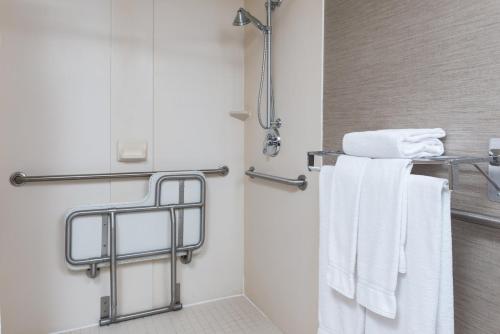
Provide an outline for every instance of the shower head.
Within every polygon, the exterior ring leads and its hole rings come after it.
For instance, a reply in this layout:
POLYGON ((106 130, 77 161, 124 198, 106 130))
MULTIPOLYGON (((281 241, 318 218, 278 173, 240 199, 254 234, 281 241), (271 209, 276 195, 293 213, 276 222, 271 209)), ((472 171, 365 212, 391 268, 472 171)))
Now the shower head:
POLYGON ((237 12, 236 16, 233 22, 233 26, 243 26, 248 24, 251 22, 249 18, 245 14, 244 10, 243 10, 240 8, 237 12))
POLYGON ((234 27, 235 26, 243 26, 252 23, 260 30, 264 32, 266 31, 267 27, 263 24, 256 18, 250 13, 243 8, 240 8, 237 12, 236 16, 233 22, 234 27))

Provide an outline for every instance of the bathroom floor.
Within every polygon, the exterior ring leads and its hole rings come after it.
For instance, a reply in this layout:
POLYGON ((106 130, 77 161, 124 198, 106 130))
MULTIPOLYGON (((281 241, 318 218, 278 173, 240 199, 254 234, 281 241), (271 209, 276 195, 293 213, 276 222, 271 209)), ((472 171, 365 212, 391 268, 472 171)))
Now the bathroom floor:
POLYGON ((69 332, 67 334, 159 334, 221 334, 225 333, 238 334, 281 334, 281 332, 244 297, 236 297, 218 301, 184 308, 183 311, 167 313, 155 316, 131 321, 112 325, 105 327, 91 327, 69 332))

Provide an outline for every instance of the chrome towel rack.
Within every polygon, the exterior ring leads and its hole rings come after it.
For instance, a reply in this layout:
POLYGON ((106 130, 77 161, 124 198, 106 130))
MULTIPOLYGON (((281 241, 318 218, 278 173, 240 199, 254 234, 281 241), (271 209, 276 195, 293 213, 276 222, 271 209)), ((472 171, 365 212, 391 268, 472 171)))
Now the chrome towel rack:
POLYGON ((229 174, 229 169, 226 165, 215 169, 185 170, 157 171, 139 172, 117 173, 80 174, 58 175, 34 176, 29 176, 23 172, 15 172, 10 177, 10 183, 14 186, 20 186, 26 183, 39 182, 48 182, 71 181, 98 180, 124 179, 131 178, 146 178, 156 173, 175 172, 193 172, 197 171, 201 172, 207 176, 225 176, 229 174))
MULTIPOLYGON (((490 185, 500 194, 500 185, 498 181, 494 179, 478 165, 482 163, 488 163, 494 166, 500 166, 498 151, 494 155, 491 151, 489 157, 477 157, 455 156, 442 156, 423 159, 412 159, 413 165, 440 165, 448 168, 448 174, 450 190, 455 189, 458 182, 459 174, 460 170, 459 169, 461 165, 470 165, 474 167, 479 171, 481 175, 485 177, 490 185)), ((346 154, 340 151, 313 151, 307 153, 308 165, 308 171, 317 171, 321 168, 315 166, 315 156, 324 156, 337 158, 338 156, 346 154)))
POLYGON ((305 175, 299 175, 297 179, 293 179, 287 178, 256 172, 254 167, 251 167, 244 173, 251 178, 258 178, 268 180, 274 182, 296 187, 301 190, 306 190, 308 183, 305 175))
MULTIPOLYGON (((490 191, 489 196, 492 201, 500 201, 500 189, 499 180, 495 177, 494 168, 499 168, 500 164, 500 151, 492 148, 488 157, 445 156, 422 159, 413 159, 414 165, 434 165, 443 166, 448 168, 448 174, 450 190, 455 189, 458 182, 459 174, 461 165, 470 165, 477 169, 481 175, 485 177, 490 186, 490 191), (487 163, 492 168, 489 173, 483 170, 478 164, 487 163)), ((466 222, 494 228, 500 229, 500 217, 496 217, 452 208, 451 212, 454 219, 466 222)), ((307 153, 308 171, 318 171, 322 168, 315 165, 315 156, 336 158, 345 153, 338 151, 312 151, 307 153)))

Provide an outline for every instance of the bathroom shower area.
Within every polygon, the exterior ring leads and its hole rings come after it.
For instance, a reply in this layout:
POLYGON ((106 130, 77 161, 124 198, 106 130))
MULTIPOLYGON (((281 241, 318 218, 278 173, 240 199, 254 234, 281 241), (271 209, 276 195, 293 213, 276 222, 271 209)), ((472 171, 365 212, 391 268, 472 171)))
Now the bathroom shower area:
POLYGON ((500 117, 500 3, 495 0, 453 0, 423 1, 369 0, 0 0, 0 325, 0 334, 204 334, 500 334, 500 117), (381 317, 375 299, 363 302, 361 274, 381 273, 395 279, 391 288, 390 311, 381 317), (360 198, 371 204, 371 212, 387 214, 388 219, 367 215, 360 198), (331 269, 346 257, 353 272, 331 269), (397 174, 402 191, 385 189, 397 174), (386 210, 394 196, 399 206, 386 210), (377 261, 360 266, 368 255, 377 261), (406 152, 400 141, 419 152, 406 152), (365 236, 378 235, 379 245, 365 236), (408 295, 408 282, 417 282, 408 295), (364 225, 356 219, 371 216, 364 225), (423 186, 433 183, 434 193, 423 186), (415 262, 422 267, 415 276, 415 262))
MULTIPOLYGON (((123 319, 119 317, 151 310, 179 310, 181 306, 230 297, 229 303, 238 303, 243 291, 243 123, 231 117, 230 112, 243 110, 243 34, 231 25, 235 12, 244 3, 229 1, 16 1, 1 1, 0 7, 1 137, 9 143, 2 150, 2 175, 20 170, 28 175, 75 175, 126 173, 125 177, 115 178, 29 182, 17 187, 2 182, 1 264, 11 269, 2 271, 0 289, 2 333, 49 333, 72 330, 123 319), (161 208, 156 209, 155 187, 161 183, 147 181, 150 175, 128 175, 137 172, 183 171, 184 180, 164 179, 161 192, 161 208), (172 226, 169 214, 176 211, 178 248, 189 248, 193 251, 178 251, 177 268, 172 268, 170 259, 172 226), (110 261, 113 250, 118 256, 112 268, 110 261), (92 217, 84 215, 90 208, 96 211, 92 217), (191 211, 178 209, 191 204, 191 211), (115 239, 110 228, 114 224, 116 229, 115 239)), ((189 328, 181 321, 165 328, 189 328)), ((218 326, 202 324, 205 331, 218 326)), ((237 311, 246 315, 245 304, 237 311)), ((211 309, 201 314, 211 318, 211 309)))

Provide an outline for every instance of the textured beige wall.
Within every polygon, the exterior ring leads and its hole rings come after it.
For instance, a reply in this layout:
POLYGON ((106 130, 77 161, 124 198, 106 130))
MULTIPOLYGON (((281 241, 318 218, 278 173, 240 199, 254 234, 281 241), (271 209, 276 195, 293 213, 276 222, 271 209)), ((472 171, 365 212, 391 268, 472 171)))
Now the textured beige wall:
MULTIPOLYGON (((447 131, 446 147, 449 153, 487 155, 489 137, 500 137, 500 39, 500 2, 496 0, 449 0, 435 1, 359 0, 349 1, 334 0, 326 2, 325 45, 324 148, 340 149, 342 137, 346 132, 399 127, 444 127, 447 131)), ((500 306, 500 231, 454 221, 454 249, 457 334, 499 334, 500 320, 498 313, 500 306)), ((500 204, 489 202, 486 197, 486 181, 473 170, 464 168, 461 184, 453 196, 454 207, 473 211, 500 215, 500 204)), ((439 171, 427 170, 431 173, 439 171)))
MULTIPOLYGON (((306 174, 310 183, 308 189, 304 192, 267 182, 247 180, 245 188, 245 292, 286 334, 314 334, 317 328, 318 214, 318 204, 317 173, 306 173, 306 151, 317 149, 321 147, 323 11, 323 0, 284 0, 282 6, 274 14, 274 78, 277 101, 277 114, 285 121, 281 133, 283 141, 282 151, 277 158, 267 158, 261 153, 264 132, 258 125, 255 111, 263 38, 252 26, 246 26, 245 73, 245 106, 252 114, 245 127, 245 167, 255 166, 258 171, 286 177, 296 177, 300 174, 306 174)), ((264 0, 245 1, 245 6, 260 18, 264 19, 264 0)))

